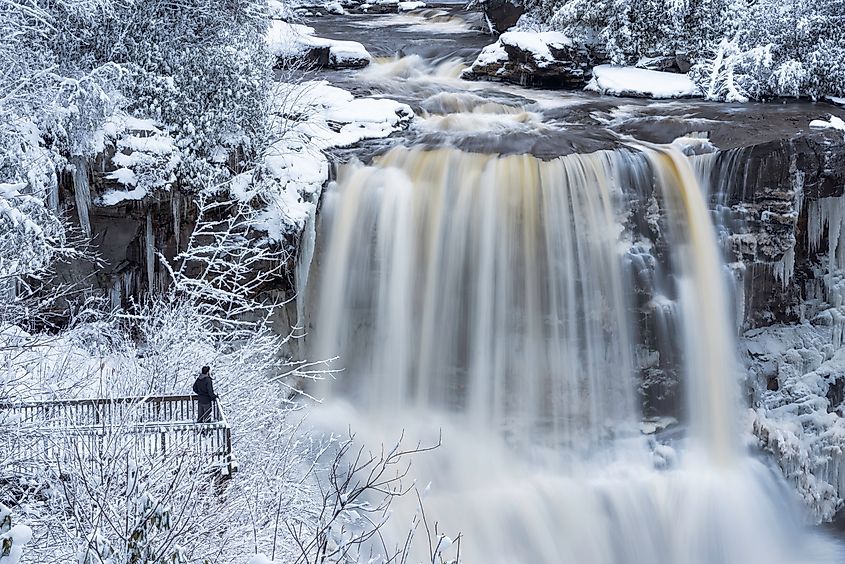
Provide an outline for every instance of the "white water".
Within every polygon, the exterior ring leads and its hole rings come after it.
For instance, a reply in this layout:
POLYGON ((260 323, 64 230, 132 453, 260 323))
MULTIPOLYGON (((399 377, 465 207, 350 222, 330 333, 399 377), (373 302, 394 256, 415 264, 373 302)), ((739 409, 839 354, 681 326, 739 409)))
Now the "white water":
POLYGON ((685 360, 684 367, 686 381, 690 389, 687 395, 693 434, 699 444, 705 448, 710 460, 719 464, 731 464, 738 455, 739 428, 736 420, 739 407, 737 393, 739 373, 733 323, 729 316, 728 296, 722 272, 715 231, 699 180, 689 160, 675 148, 652 148, 647 150, 666 204, 672 230, 673 256, 679 286, 685 360))
MULTIPOLYGON (((502 157, 454 151, 395 148, 368 167, 353 164, 341 169, 336 190, 326 195, 319 244, 313 358, 339 355, 346 374, 321 391, 331 399, 318 413, 327 429, 342 430, 348 425, 371 447, 394 442, 402 430, 410 440, 435 440, 442 429, 444 446, 415 460, 412 473, 418 484, 433 483, 424 503, 428 518, 448 532, 462 532, 461 559, 468 563, 686 564, 835 562, 831 547, 805 531, 783 481, 740 452, 734 337, 715 234, 701 187, 688 159, 673 147, 647 147, 640 150, 573 155, 546 162, 524 155, 502 157), (627 245, 621 240, 625 189, 655 189, 668 218, 683 337, 684 376, 689 392, 690 429, 682 450, 650 444, 639 435, 633 352, 637 343, 623 257, 627 245)), ((417 509, 414 497, 399 499, 384 534, 399 543, 417 509)))
POLYGON ((332 223, 323 269, 317 324, 317 358, 340 355, 349 376, 339 383, 368 408, 380 410, 384 406, 430 408, 457 413, 480 432, 495 428, 518 440, 586 448, 613 436, 630 434, 636 426, 632 381, 633 359, 613 202, 618 188, 608 182, 614 168, 622 165, 627 153, 601 153, 545 162, 526 155, 499 157, 448 150, 422 151, 397 148, 379 159, 379 167, 347 168, 338 180, 339 194, 329 194, 323 220, 332 223))

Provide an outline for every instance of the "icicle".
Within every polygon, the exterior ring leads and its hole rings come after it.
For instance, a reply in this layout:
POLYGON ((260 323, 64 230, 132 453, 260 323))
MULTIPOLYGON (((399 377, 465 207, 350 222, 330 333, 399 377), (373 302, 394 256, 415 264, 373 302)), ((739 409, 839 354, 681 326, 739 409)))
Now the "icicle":
POLYGON ((171 207, 175 244, 177 253, 179 252, 181 235, 181 193, 174 189, 171 193, 171 207))
POLYGON ((793 179, 794 202, 794 206, 796 213, 796 222, 802 211, 804 202, 804 188, 803 190, 805 173, 799 170, 795 172, 793 179))
POLYGON ((845 220, 845 197, 827 198, 821 200, 823 213, 826 219, 828 226, 828 246, 829 272, 843 269, 842 252, 842 240, 845 235, 845 230, 843 230, 843 223, 845 220))
POLYGON ((75 156, 71 158, 71 163, 73 167, 73 185, 75 201, 80 224, 82 230, 85 235, 90 238, 92 234, 89 215, 91 205, 90 182, 88 175, 88 166, 87 159, 82 156, 75 156))
POLYGON ((779 281, 784 289, 788 286, 794 274, 795 258, 795 248, 794 243, 784 254, 782 258, 773 265, 773 274, 776 281, 779 281))
POLYGON ((148 209, 146 217, 145 243, 146 257, 146 269, 148 286, 148 290, 151 294, 154 290, 155 242, 153 228, 152 214, 151 209, 148 209))
POLYGON ((49 190, 47 196, 47 202, 50 210, 54 212, 58 212, 59 202, 59 187, 58 180, 54 173, 50 179, 49 190))
POLYGON ((113 280, 109 293, 110 301, 112 309, 115 310, 120 309, 122 302, 121 285, 122 287, 122 275, 118 275, 117 279, 113 280))

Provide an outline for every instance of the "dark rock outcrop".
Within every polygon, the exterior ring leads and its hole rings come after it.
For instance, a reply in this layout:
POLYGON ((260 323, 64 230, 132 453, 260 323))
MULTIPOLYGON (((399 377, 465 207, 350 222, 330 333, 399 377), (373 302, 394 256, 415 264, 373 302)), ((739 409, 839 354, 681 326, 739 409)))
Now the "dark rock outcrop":
POLYGON ((500 34, 505 32, 514 26, 525 11, 524 6, 510 0, 486 0, 481 5, 482 10, 491 32, 500 34))
POLYGON ((469 80, 495 80, 514 83, 524 86, 567 89, 582 89, 592 77, 592 68, 602 60, 595 50, 584 45, 574 43, 558 33, 507 32, 501 35, 497 42, 485 48, 470 68, 462 73, 462 78, 469 80))

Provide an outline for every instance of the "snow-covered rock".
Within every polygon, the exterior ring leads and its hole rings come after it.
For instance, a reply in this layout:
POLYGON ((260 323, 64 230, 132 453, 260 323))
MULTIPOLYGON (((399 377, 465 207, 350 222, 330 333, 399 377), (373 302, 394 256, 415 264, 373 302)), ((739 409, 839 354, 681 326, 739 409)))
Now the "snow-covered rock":
POLYGON ((420 9, 426 7, 426 3, 421 1, 400 1, 397 5, 399 12, 406 12, 415 10, 420 9))
POLYGON ((408 127, 415 115, 409 106, 388 99, 356 98, 348 91, 332 86, 327 81, 310 81, 297 84, 279 83, 274 98, 281 103, 275 110, 280 136, 264 156, 258 174, 244 173, 235 178, 230 189, 234 196, 248 201, 259 195, 268 203, 257 227, 267 232, 271 239, 279 240, 288 232, 301 230, 315 210, 319 195, 329 176, 328 160, 323 151, 338 147, 347 147, 366 139, 383 138, 408 127), (299 116, 295 121, 286 116, 299 116))
POLYGON ((303 25, 274 20, 269 27, 265 38, 269 50, 277 59, 280 65, 301 64, 311 65, 328 68, 361 68, 371 63, 372 57, 362 44, 357 42, 336 40, 317 37, 313 28, 303 25))
POLYGON ((752 431, 763 448, 773 454, 785 476, 794 486, 816 521, 829 521, 842 506, 845 493, 845 419, 843 415, 845 387, 845 349, 836 350, 831 343, 831 328, 804 324, 788 326, 776 326, 748 332, 742 340, 752 382, 764 389, 758 390, 758 405, 751 413, 752 431))
POLYGON ((845 121, 841 118, 832 114, 828 120, 813 120, 809 125, 813 128, 827 128, 840 130, 845 132, 845 121))
POLYGON ((593 68, 593 77, 588 84, 585 89, 608 95, 660 99, 689 98, 698 97, 702 95, 700 90, 688 75, 650 70, 632 67, 624 67, 608 65, 600 65, 593 68))
POLYGON ((591 50, 583 45, 579 45, 563 34, 556 32, 543 32, 511 31, 502 34, 496 43, 486 46, 470 67, 461 76, 466 79, 491 79, 517 83, 523 85, 569 88, 581 88, 587 83, 595 57, 591 50))
POLYGON ((326 9, 328 13, 338 15, 343 15, 346 13, 343 7, 340 2, 334 1, 336 2, 331 2, 326 5, 326 9))

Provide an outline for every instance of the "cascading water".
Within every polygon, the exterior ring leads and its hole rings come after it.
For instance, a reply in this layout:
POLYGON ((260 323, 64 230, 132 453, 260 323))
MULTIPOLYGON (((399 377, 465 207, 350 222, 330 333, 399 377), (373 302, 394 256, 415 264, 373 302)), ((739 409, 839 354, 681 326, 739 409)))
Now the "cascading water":
POLYGON ((457 413, 479 429, 500 429, 513 435, 565 445, 592 444, 611 434, 631 433, 636 421, 633 403, 633 351, 617 246, 618 227, 614 220, 613 191, 607 180, 619 154, 603 153, 543 163, 527 155, 498 157, 447 150, 417 151, 398 148, 381 158, 378 166, 343 170, 342 193, 329 196, 325 216, 332 224, 325 263, 317 327, 336 327, 338 332, 318 330, 317 356, 339 354, 350 377, 338 383, 370 408, 432 408, 457 413))
MULTIPOLYGON (((335 186, 325 195, 313 274, 311 358, 339 357, 344 374, 317 393, 329 399, 318 411, 324 425, 340 430, 349 425, 369 446, 395 442, 401 431, 414 440, 444 439, 442 447, 415 459, 412 474, 419 484, 432 483, 423 502, 429 519, 440 523, 440 530, 462 531, 461 561, 475 563, 678 564, 835 562, 831 547, 803 528, 784 485, 765 466, 740 452, 734 331, 714 228, 699 180, 706 172, 706 158, 694 164, 676 147, 638 145, 631 148, 543 160, 527 155, 486 155, 449 148, 397 147, 366 165, 341 166, 335 186), (689 432, 678 450, 642 437, 636 392, 639 335, 628 265, 632 245, 623 218, 634 193, 657 195, 665 217, 672 271, 664 283, 674 285, 674 324, 681 328, 680 355, 689 401, 689 432)), ((415 497, 395 500, 394 514, 382 534, 400 543, 417 508, 415 497)), ((434 116, 447 104, 467 115, 484 106, 472 100, 442 96, 428 104, 434 116)), ((488 106, 480 111, 512 116, 520 113, 488 106)))
POLYGON ((690 389, 688 396, 692 430, 713 460, 720 463, 732 462, 738 451, 736 413, 738 408, 737 387, 738 366, 733 324, 730 320, 727 296, 715 232, 704 195, 690 161, 680 151, 663 148, 647 150, 669 211, 670 225, 673 231, 673 258, 677 264, 678 280, 684 337, 685 373, 690 389))

